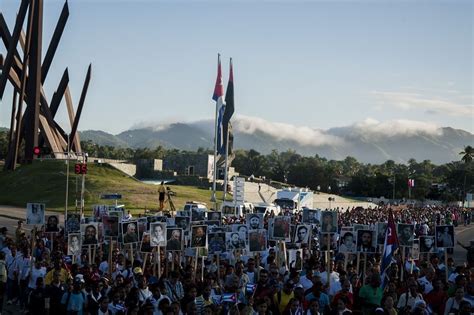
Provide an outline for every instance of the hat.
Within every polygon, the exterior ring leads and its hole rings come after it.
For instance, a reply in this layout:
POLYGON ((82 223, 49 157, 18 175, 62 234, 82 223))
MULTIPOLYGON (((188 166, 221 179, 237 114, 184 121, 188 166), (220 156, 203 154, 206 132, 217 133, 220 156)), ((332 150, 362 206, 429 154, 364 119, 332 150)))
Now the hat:
POLYGON ((84 276, 81 274, 77 274, 74 279, 74 282, 77 283, 85 283, 84 276))
POLYGON ((139 274, 143 274, 143 272, 141 268, 140 267, 136 267, 133 269, 133 273, 136 275, 139 274))

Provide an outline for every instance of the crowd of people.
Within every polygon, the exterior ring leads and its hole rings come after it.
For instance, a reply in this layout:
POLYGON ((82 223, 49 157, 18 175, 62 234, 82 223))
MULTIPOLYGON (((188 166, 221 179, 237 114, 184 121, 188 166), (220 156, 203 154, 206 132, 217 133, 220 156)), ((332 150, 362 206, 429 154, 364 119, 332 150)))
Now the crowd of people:
MULTIPOLYGON (((386 205, 375 208, 336 209, 338 223, 334 227, 337 245, 323 248, 322 239, 315 230, 320 228, 318 224, 312 224, 310 230, 300 225, 303 220, 303 212, 289 214, 292 225, 297 226, 290 242, 268 240, 263 251, 255 252, 246 251, 238 235, 245 232, 229 233, 238 250, 208 255, 206 251, 183 249, 170 252, 164 247, 156 247, 152 253, 142 253, 139 246, 126 246, 116 241, 105 241, 92 246, 86 246, 76 255, 68 256, 68 234, 62 227, 59 232, 46 232, 44 227, 38 227, 27 233, 21 220, 15 231, 8 231, 6 227, 0 229, 0 313, 4 304, 30 314, 59 314, 96 315, 142 314, 165 315, 224 314, 259 315, 378 314, 400 315, 413 314, 472 314, 474 310, 474 242, 460 245, 467 250, 466 261, 455 261, 447 247, 408 260, 401 246, 386 272, 386 278, 382 279, 381 260, 383 246, 364 254, 351 254, 340 250, 342 246, 352 246, 348 236, 341 238, 343 228, 360 224, 375 230, 378 223, 387 221, 391 211, 396 222, 415 226, 411 232, 414 239, 435 235, 437 226, 470 224, 470 213, 456 207, 407 207, 390 210, 386 205), (290 262, 286 254, 287 248, 301 249, 300 263, 290 262)), ((245 223, 245 217, 222 217, 220 224, 225 227, 245 223)), ((264 216, 264 230, 277 214, 267 212, 264 216)), ((328 219, 326 228, 333 230, 328 219)), ((132 219, 129 213, 125 219, 132 219)))

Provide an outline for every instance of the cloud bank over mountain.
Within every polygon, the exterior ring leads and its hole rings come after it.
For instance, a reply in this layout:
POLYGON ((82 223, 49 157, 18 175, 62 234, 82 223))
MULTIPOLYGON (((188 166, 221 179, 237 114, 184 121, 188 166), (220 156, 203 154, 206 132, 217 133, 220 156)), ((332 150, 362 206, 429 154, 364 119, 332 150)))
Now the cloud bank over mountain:
MULTIPOLYGON (((281 151, 294 150, 302 155, 311 156, 316 154, 331 159, 343 159, 347 156, 352 156, 363 162, 372 163, 381 163, 389 159, 403 163, 412 158, 419 160, 428 159, 436 163, 444 163, 459 159, 459 153, 467 145, 474 145, 474 138, 472 133, 462 130, 439 126, 433 123, 410 120, 392 120, 382 122, 369 118, 351 125, 323 130, 318 129, 312 126, 297 126, 280 122, 273 122, 260 118, 238 115, 232 119, 234 136, 234 149, 254 149, 264 154, 269 153, 273 150, 281 151)), ((153 148, 160 145, 166 147, 187 150, 195 150, 199 148, 213 149, 214 127, 213 120, 201 120, 192 122, 175 122, 169 121, 158 123, 139 123, 129 130, 116 135, 111 135, 103 132, 89 131, 82 132, 81 138, 85 140, 89 139, 99 144, 104 144, 135 148, 146 147, 153 148)))

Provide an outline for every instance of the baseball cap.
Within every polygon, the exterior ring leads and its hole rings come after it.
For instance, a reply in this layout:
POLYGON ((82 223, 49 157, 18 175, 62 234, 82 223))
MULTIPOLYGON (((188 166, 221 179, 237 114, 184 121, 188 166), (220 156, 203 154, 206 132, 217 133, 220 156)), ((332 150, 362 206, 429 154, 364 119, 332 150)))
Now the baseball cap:
POLYGON ((74 282, 79 283, 85 283, 84 276, 81 274, 77 274, 74 279, 74 282))
POLYGON ((133 273, 136 274, 143 274, 143 272, 141 268, 140 267, 136 267, 133 269, 133 273))

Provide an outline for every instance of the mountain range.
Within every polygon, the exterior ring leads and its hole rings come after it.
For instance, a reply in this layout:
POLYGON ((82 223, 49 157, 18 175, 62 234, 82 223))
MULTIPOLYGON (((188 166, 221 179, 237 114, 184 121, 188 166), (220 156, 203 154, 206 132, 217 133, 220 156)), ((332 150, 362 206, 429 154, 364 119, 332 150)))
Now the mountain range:
MULTIPOLYGON (((302 155, 309 156, 319 155, 328 159, 342 160, 349 155, 365 163, 382 163, 389 159, 393 160, 399 163, 406 163, 411 157, 418 161, 430 160, 434 163, 439 164, 460 160, 460 153, 466 145, 474 146, 474 138, 472 133, 462 130, 449 127, 439 127, 428 123, 403 120, 380 122, 370 119, 349 126, 320 130, 308 127, 296 126, 284 123, 274 123, 258 118, 243 116, 237 116, 233 121, 234 149, 253 149, 263 154, 267 154, 274 150, 281 152, 291 149, 302 155)), ((153 148, 159 146, 184 150, 195 150, 199 148, 212 149, 214 128, 212 121, 197 121, 184 123, 179 122, 138 127, 114 135, 101 131, 89 130, 81 132, 81 140, 90 140, 97 144, 119 147, 142 148, 153 148)))

